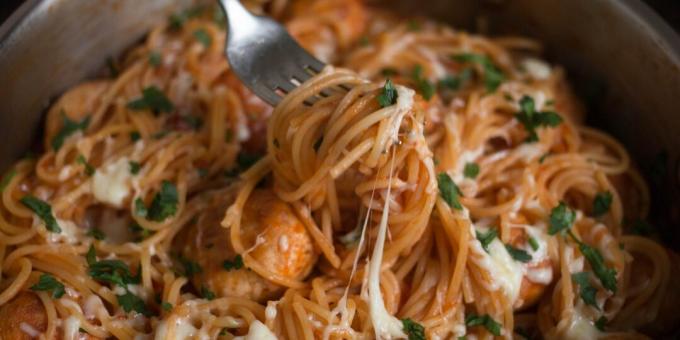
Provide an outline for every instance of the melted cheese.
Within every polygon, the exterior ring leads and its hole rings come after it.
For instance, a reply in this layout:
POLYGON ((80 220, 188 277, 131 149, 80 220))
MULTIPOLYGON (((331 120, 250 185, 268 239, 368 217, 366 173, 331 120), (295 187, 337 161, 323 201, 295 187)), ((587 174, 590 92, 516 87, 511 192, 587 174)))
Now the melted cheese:
POLYGON ((80 237, 81 237, 82 231, 74 222, 70 221, 57 219, 57 223, 62 231, 58 233, 48 233, 47 237, 48 241, 58 243, 62 243, 73 244, 77 243, 80 237))
POLYGON ((157 326, 154 340, 160 340, 168 339, 179 340, 190 339, 194 337, 198 334, 198 331, 188 319, 184 318, 177 318, 174 323, 174 328, 172 333, 172 337, 169 337, 168 330, 168 326, 167 321, 163 321, 157 326))
POLYGON ((514 260, 510 255, 503 244, 499 240, 497 237, 488 245, 490 262, 487 269, 492 273, 492 277, 498 282, 508 298, 514 303, 518 298, 524 273, 522 264, 514 260))
POLYGON ((77 317, 73 316, 69 316, 65 321, 63 327, 63 340, 75 340, 79 339, 79 335, 80 321, 77 317))
POLYGON ((543 61, 533 58, 527 58, 522 61, 522 65, 529 75, 533 78, 539 80, 543 80, 548 78, 551 76, 552 72, 550 65, 543 61))
POLYGON ((37 337, 42 333, 37 330, 31 325, 27 323, 23 322, 21 322, 19 326, 22 332, 23 332, 32 338, 36 338, 37 337))
POLYGON ((235 337, 234 340, 279 340, 276 336, 268 327, 258 320, 253 321, 250 325, 248 334, 244 337, 235 337))
POLYGON ((601 333, 594 325, 593 322, 586 317, 576 308, 573 313, 569 324, 566 330, 565 330, 563 339, 568 340, 585 340, 596 339, 600 337, 601 333))
POLYGON ((131 176, 129 166, 129 161, 127 157, 121 157, 120 159, 98 170, 94 175, 92 181, 92 191, 95 198, 100 202, 109 204, 115 207, 121 207, 125 198, 130 194, 131 176))

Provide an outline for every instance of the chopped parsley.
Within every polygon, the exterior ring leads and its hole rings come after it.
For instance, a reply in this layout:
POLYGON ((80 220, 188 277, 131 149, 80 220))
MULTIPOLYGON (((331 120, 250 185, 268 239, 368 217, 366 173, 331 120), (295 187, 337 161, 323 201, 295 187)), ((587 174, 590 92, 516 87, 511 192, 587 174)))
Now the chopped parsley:
POLYGON ((157 86, 150 86, 143 89, 141 98, 134 99, 127 104, 128 108, 135 111, 150 110, 155 114, 160 113, 167 113, 171 112, 175 109, 174 105, 157 86))
POLYGON ((87 160, 81 153, 76 159, 76 160, 79 164, 83 165, 85 170, 85 174, 88 176, 93 176, 96 171, 96 170, 87 160))
POLYGON ((615 293, 617 289, 617 285, 616 270, 612 268, 607 267, 601 254, 598 250, 584 243, 579 242, 579 249, 584 256, 588 261, 595 274, 606 289, 615 293))
POLYGON ((410 19, 407 23, 407 27, 409 31, 414 31, 412 32, 418 31, 421 29, 421 25, 419 21, 415 19, 410 19))
POLYGON ((238 165, 241 170, 247 170, 260 160, 262 157, 261 155, 244 152, 240 152, 237 157, 237 161, 238 165))
POLYGON ((381 71, 382 76, 386 77, 390 77, 398 74, 398 70, 394 69, 396 68, 387 67, 385 69, 384 67, 381 71))
POLYGON ((454 60, 461 63, 470 63, 477 64, 483 68, 484 82, 485 86, 488 92, 494 92, 505 79, 502 72, 493 62, 489 57, 479 54, 465 53, 453 56, 454 60))
POLYGON ((572 280, 579 285, 579 294, 582 299, 586 304, 594 307, 599 310, 596 300, 597 289, 591 285, 589 277, 589 273, 585 272, 580 272, 578 273, 572 273, 572 280))
POLYGON ((458 90, 462 87, 472 78, 473 72, 471 68, 466 68, 456 75, 448 75, 441 79, 440 79, 438 84, 440 88, 443 88, 451 90, 458 90))
POLYGON ((162 301, 161 308, 165 311, 169 311, 173 309, 173 305, 168 302, 164 301, 163 303, 162 301))
POLYGON ((45 224, 47 230, 54 233, 60 233, 61 229, 58 224, 52 212, 51 206, 46 202, 35 197, 31 195, 27 195, 20 199, 20 202, 25 206, 34 212, 45 224))
POLYGON ((161 189, 154 197, 148 210, 147 216, 149 220, 161 222, 169 217, 174 216, 177 210, 178 200, 178 193, 175 185, 165 179, 161 184, 161 189))
POLYGON ((87 236, 90 236, 98 240, 104 240, 106 237, 105 233, 99 229, 97 228, 93 228, 88 231, 87 236))
POLYGON ((97 262, 96 255, 96 251, 93 244, 91 244, 85 256, 88 266, 93 264, 97 262))
POLYGON ((159 67, 162 63, 162 56, 159 52, 155 51, 151 51, 149 54, 148 59, 149 64, 155 68, 159 67))
POLYGON ((513 259, 520 262, 524 263, 528 263, 532 260, 532 256, 524 250, 522 249, 516 248, 509 244, 505 244, 505 247, 508 252, 513 259))
POLYGON ((65 292, 65 288, 63 284, 57 280, 50 274, 43 274, 39 277, 39 281, 37 283, 30 287, 31 290, 36 291, 52 291, 52 298, 58 299, 62 297, 65 292))
POLYGON ((129 169, 130 173, 134 175, 138 174, 141 168, 141 166, 139 162, 134 161, 130 161, 129 164, 129 169))
POLYGON ((7 187, 12 180, 16 175, 17 173, 15 169, 12 169, 12 170, 8 172, 5 174, 0 182, 0 193, 2 193, 7 187))
POLYGON ((382 108, 387 107, 393 105, 397 102, 398 95, 397 91, 392 82, 391 79, 387 79, 384 86, 381 91, 377 98, 378 102, 382 108))
POLYGON ((126 288, 128 284, 138 284, 141 279, 141 271, 135 276, 133 276, 127 264, 120 260, 110 259, 106 259, 97 261, 90 258, 88 258, 89 266, 89 275, 94 279, 101 282, 111 283, 111 284, 126 288))
POLYGON ((233 260, 225 260, 222 265, 223 268, 228 271, 241 269, 244 265, 244 263, 241 255, 236 255, 233 260))
POLYGON ((148 211, 142 198, 139 197, 135 199, 134 204, 135 211, 135 215, 142 217, 146 217, 148 215, 148 211))
POLYGON ((440 195, 449 206, 454 208, 458 210, 462 210, 462 206, 458 198, 462 196, 461 191, 448 174, 444 172, 438 174, 437 178, 440 195))
POLYGON ((476 178, 479 173, 480 169, 478 164, 474 163, 466 163, 464 169, 464 175, 466 178, 470 178, 472 179, 476 178))
POLYGON ((205 286, 202 286, 201 289, 200 293, 203 298, 207 300, 211 300, 215 299, 216 296, 215 293, 205 286))
POLYGON ((151 312, 147 308, 145 301, 128 290, 126 290, 125 294, 121 295, 117 295, 117 302, 123 309, 127 313, 133 311, 147 316, 151 316, 151 312))
POLYGON ((134 223, 129 226, 129 229, 131 232, 136 234, 134 241, 135 242, 140 242, 154 234, 155 232, 149 229, 148 229, 141 227, 138 223, 134 223))
POLYGON ((593 204, 593 215, 597 217, 603 215, 608 212, 612 203, 613 197, 612 193, 608 191, 602 192, 597 193, 594 199, 593 204))
POLYGON ((482 326, 487 329, 490 333, 496 336, 501 336, 501 325, 492 318, 487 314, 480 316, 474 315, 476 314, 472 314, 466 317, 465 322, 466 326, 471 327, 478 326, 482 326))
POLYGON ((130 133, 130 137, 132 142, 135 142, 141 139, 141 135, 138 131, 134 131, 130 133))
POLYGON ((537 127, 555 127, 562 123, 562 118, 557 113, 550 111, 544 111, 538 112, 535 108, 535 104, 534 99, 526 95, 521 98, 519 103, 520 107, 520 111, 515 114, 515 118, 523 125, 528 135, 525 142, 530 143, 538 141, 538 135, 536 131, 537 127))
POLYGON ((597 329, 601 331, 605 331, 605 327, 608 320, 605 316, 602 316, 595 321, 595 324, 594 324, 597 329))
POLYGON ((528 239, 528 242, 533 251, 537 251, 540 248, 539 245, 538 241, 533 237, 530 236, 528 239))
POLYGON ((79 122, 74 121, 68 118, 63 110, 60 113, 63 119, 63 124, 61 130, 53 137, 51 141, 51 145, 54 151, 58 151, 61 147, 67 138, 78 131, 82 131, 86 130, 89 124, 90 120, 89 116, 85 118, 79 122))
POLYGON ((416 322, 409 318, 401 319, 402 323, 404 332, 408 335, 408 340, 426 340, 425 333, 425 327, 420 324, 416 322))
POLYGON ((199 6, 195 6, 197 7, 190 8, 181 12, 172 14, 169 18, 169 25, 170 29, 174 30, 178 30, 182 28, 184 24, 188 19, 193 18, 199 16, 203 12, 203 8, 199 6))
POLYGON ((179 261, 182 265, 184 269, 184 276, 188 277, 192 277, 193 275, 198 274, 203 272, 202 268, 198 263, 191 260, 183 257, 179 257, 179 261))
POLYGON ((420 64, 416 64, 414 68, 412 73, 412 77, 418 90, 421 94, 425 100, 430 100, 434 94, 436 90, 436 86, 423 76, 423 68, 420 64))
POLYGON ((193 32, 193 34, 197 41, 198 41, 206 48, 210 47, 212 43, 212 39, 210 35, 209 35, 207 31, 201 28, 193 32))
POLYGON ((495 229, 491 229, 484 234, 483 234, 478 231, 476 233, 476 237, 479 241, 480 242, 482 247, 487 253, 489 252, 489 248, 488 247, 491 243, 497 236, 497 232, 495 229))
POLYGON ((575 221, 576 213, 568 208, 564 202, 560 202, 559 205, 551 210, 550 219, 550 225, 548 231, 549 235, 554 235, 561 231, 569 229, 574 222, 575 221))

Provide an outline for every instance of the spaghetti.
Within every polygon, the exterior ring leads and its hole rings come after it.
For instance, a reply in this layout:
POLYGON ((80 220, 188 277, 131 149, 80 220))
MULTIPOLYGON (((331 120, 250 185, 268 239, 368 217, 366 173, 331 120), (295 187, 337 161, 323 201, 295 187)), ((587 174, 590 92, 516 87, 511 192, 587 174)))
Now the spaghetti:
POLYGON ((196 8, 174 16, 121 58, 115 75, 75 86, 54 103, 47 113, 43 153, 20 160, 4 175, 0 210, 0 338, 90 339, 185 338, 263 339, 450 338, 538 337, 548 339, 639 338, 671 331, 679 319, 673 312, 679 298, 669 283, 680 274, 678 256, 651 239, 632 235, 623 220, 646 218, 650 193, 622 146, 606 134, 583 125, 584 109, 571 91, 562 69, 537 59, 541 45, 522 37, 490 38, 457 31, 426 19, 407 20, 356 1, 250 1, 251 9, 280 18, 302 45, 325 61, 335 63, 287 95, 275 109, 260 101, 238 81, 222 54, 225 34, 221 17, 208 8, 196 8))

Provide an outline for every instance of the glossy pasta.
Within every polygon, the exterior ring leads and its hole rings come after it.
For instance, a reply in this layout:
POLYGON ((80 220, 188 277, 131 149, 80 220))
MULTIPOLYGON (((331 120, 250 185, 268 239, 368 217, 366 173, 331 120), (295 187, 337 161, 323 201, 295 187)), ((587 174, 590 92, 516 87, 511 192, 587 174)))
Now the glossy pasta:
POLYGON ((221 16, 211 8, 195 8, 172 16, 116 62, 110 76, 77 85, 59 98, 47 112, 41 153, 18 161, 3 177, 0 208, 0 338, 91 339, 209 339, 348 339, 381 338, 437 339, 542 338, 548 339, 643 338, 671 332, 676 325, 679 296, 670 287, 680 272, 678 256, 650 238, 632 235, 624 220, 645 219, 649 209, 649 190, 622 145, 605 133, 583 125, 585 110, 566 81, 563 69, 540 60, 541 44, 519 37, 491 38, 459 31, 427 19, 400 17, 357 1, 250 1, 251 9, 281 19, 299 42, 322 60, 334 64, 287 95, 274 109, 248 91, 231 71, 222 53, 225 34, 221 16))

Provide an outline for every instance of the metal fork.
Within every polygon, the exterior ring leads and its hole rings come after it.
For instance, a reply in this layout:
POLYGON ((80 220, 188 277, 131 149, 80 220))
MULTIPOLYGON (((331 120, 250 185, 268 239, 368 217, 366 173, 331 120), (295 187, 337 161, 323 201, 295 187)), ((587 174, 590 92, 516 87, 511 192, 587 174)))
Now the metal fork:
POLYGON ((270 18, 252 15, 238 0, 217 0, 225 13, 227 25, 227 39, 225 51, 232 70, 243 83, 259 97, 274 106, 278 104, 284 95, 290 92, 302 83, 321 71, 325 65, 302 48, 287 32, 285 28, 270 18))

